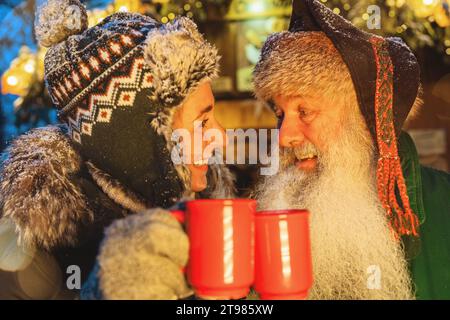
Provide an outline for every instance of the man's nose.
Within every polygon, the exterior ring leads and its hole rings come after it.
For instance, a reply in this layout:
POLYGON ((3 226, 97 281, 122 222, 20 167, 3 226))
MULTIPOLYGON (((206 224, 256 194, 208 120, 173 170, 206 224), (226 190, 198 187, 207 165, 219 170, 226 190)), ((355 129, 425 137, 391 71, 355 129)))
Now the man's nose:
POLYGON ((295 121, 290 121, 286 118, 284 118, 280 129, 279 136, 279 142, 282 147, 292 148, 300 146, 304 139, 304 136, 300 128, 300 124, 293 122, 295 121))

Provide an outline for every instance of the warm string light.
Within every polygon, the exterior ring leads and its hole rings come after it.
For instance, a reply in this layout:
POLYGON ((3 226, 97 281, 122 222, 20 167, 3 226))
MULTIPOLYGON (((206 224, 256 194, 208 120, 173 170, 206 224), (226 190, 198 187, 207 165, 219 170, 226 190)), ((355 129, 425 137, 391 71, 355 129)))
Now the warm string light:
POLYGON ((16 86, 18 84, 18 80, 16 76, 8 76, 7 79, 7 84, 9 84, 11 86, 16 86))
POLYGON ((432 5, 436 3, 436 0, 423 0, 423 4, 427 6, 428 6, 432 5))
POLYGON ((114 7, 113 5, 109 5, 104 9, 96 9, 88 10, 88 24, 89 26, 93 26, 101 22, 105 18, 111 14, 114 13, 114 7))
POLYGON ((168 23, 170 21, 175 19, 178 14, 183 14, 189 18, 193 18, 194 17, 194 13, 196 10, 200 10, 203 6, 202 2, 200 1, 188 1, 190 2, 185 2, 180 8, 174 11, 170 12, 161 18, 161 22, 164 24, 168 23))
POLYGON ((141 3, 141 1, 137 0, 115 0, 114 3, 114 8, 116 12, 137 12, 139 13, 142 8, 141 3))
MULTIPOLYGON (((20 97, 27 95, 30 89, 36 81, 38 81, 44 77, 44 56, 47 49, 39 46, 37 53, 33 53, 28 47, 22 47, 17 58, 12 61, 8 69, 2 74, 2 93, 17 95, 20 97)), ((132 0, 128 1, 116 1, 114 5, 112 4, 103 9, 96 9, 88 10, 88 24, 91 26, 98 24, 106 17, 116 11, 128 11, 128 7, 123 3, 128 2, 132 3, 137 1, 132 0), (122 4, 118 7, 116 6, 122 4)))
POLYGON ((262 2, 253 2, 248 5, 247 10, 248 12, 255 13, 255 14, 262 13, 265 9, 264 3, 262 2))
POLYGON ((38 59, 40 58, 39 54, 31 52, 29 48, 24 46, 20 49, 18 57, 12 61, 10 66, 2 76, 2 94, 12 94, 20 96, 23 96, 27 94, 32 84, 41 72, 37 68, 38 59))

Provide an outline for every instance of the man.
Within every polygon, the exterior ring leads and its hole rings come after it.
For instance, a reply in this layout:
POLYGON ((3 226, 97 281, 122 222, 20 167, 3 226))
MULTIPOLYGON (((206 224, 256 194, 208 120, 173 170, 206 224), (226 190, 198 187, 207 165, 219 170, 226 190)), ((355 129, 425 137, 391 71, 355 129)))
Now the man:
POLYGON ((282 172, 263 181, 256 190, 260 208, 308 208, 311 213, 311 236, 314 274, 314 283, 309 299, 450 299, 450 175, 419 165, 417 152, 411 139, 401 128, 410 110, 419 106, 419 69, 416 59, 407 46, 399 39, 377 37, 359 30, 316 0, 295 0, 289 31, 274 34, 266 41, 254 73, 255 90, 258 98, 269 103, 279 119, 282 172))

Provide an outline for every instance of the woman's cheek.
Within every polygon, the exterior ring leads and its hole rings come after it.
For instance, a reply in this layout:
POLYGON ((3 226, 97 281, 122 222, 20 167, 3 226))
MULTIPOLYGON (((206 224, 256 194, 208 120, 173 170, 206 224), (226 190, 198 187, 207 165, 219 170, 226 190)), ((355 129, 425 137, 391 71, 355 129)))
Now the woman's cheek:
POLYGON ((202 170, 195 168, 191 165, 189 169, 190 169, 191 175, 191 187, 192 191, 197 192, 203 191, 207 186, 207 179, 206 175, 207 171, 206 170, 202 170))

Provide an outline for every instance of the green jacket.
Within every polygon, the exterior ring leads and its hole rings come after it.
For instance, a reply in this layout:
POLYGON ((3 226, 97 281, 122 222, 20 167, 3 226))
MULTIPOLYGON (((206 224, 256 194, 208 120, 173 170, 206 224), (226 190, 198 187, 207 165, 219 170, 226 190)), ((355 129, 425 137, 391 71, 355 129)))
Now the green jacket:
POLYGON ((399 153, 402 160, 402 167, 406 181, 411 206, 418 216, 420 221, 420 238, 416 240, 409 238, 404 240, 406 250, 410 265, 410 270, 415 286, 417 299, 450 299, 450 174, 420 165, 416 149, 411 137, 404 131, 399 140, 399 153))

